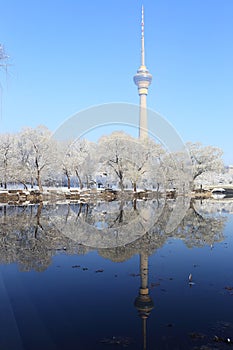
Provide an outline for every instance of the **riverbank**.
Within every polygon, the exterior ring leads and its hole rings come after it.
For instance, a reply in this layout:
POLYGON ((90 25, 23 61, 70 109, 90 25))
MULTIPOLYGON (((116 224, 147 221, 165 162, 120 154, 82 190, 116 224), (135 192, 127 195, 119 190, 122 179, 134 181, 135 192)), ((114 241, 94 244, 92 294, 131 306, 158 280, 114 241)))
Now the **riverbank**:
MULTIPOLYGON (((109 189, 85 189, 81 190, 78 188, 73 188, 68 190, 67 188, 50 188, 41 192, 36 189, 32 189, 28 190, 18 189, 0 190, 0 203, 4 204, 17 205, 22 205, 39 203, 45 201, 49 201, 54 202, 62 200, 72 201, 89 202, 103 201, 124 200, 144 200, 163 197, 166 195, 167 198, 175 198, 178 194, 174 191, 167 191, 166 194, 160 192, 154 191, 140 191, 134 192, 131 190, 120 191, 109 189)), ((190 196, 197 199, 202 198, 211 198, 211 191, 192 192, 190 196)))
POLYGON ((150 199, 156 196, 162 196, 158 192, 146 191, 137 192, 129 191, 116 191, 109 189, 86 189, 82 190, 78 189, 65 189, 51 188, 53 189, 48 189, 42 192, 33 189, 29 190, 16 189, 4 190, 0 190, 0 203, 5 204, 21 205, 33 203, 37 203, 45 201, 49 201, 56 202, 54 201, 64 200, 86 202, 94 202, 99 200, 104 201, 112 201, 118 199, 137 199, 150 199))

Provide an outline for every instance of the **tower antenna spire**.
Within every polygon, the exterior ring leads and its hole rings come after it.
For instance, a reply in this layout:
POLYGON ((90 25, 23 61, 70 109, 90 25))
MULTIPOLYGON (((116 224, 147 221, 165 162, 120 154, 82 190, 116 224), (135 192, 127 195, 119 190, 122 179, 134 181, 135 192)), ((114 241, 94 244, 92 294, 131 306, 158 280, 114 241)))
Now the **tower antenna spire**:
POLYGON ((142 13, 141 30, 141 65, 144 66, 145 66, 145 52, 144 35, 144 7, 142 4, 142 13))

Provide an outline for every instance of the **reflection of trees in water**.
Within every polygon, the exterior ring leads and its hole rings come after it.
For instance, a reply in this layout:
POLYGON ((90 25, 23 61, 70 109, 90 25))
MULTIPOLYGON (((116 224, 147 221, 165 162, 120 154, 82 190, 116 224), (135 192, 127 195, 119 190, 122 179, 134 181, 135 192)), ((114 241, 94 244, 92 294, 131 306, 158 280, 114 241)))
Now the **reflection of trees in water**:
POLYGON ((97 227, 101 228, 105 227, 108 228, 112 228, 121 226, 125 226, 139 217, 141 212, 149 208, 155 211, 158 204, 153 201, 137 201, 137 205, 135 207, 135 201, 125 201, 121 201, 103 202, 98 202, 94 205, 95 204, 85 204, 81 203, 77 205, 70 205, 68 210, 70 216, 70 210, 77 214, 76 219, 80 219, 84 220, 86 224, 97 227))
MULTIPOLYGON (((39 271, 45 270, 51 263, 52 257, 58 253, 63 252, 67 254, 84 254, 92 249, 87 246, 82 245, 63 234, 53 224, 51 218, 62 217, 67 224, 71 219, 77 221, 82 220, 91 225, 97 226, 101 223, 108 227, 116 227, 120 226, 125 228, 125 235, 127 235, 127 226, 132 220, 136 220, 143 213, 144 217, 152 212, 147 212, 147 207, 153 208, 154 214, 154 223, 145 234, 131 242, 122 246, 98 249, 99 254, 104 257, 116 261, 125 261, 135 254, 139 254, 143 252, 149 255, 164 245, 168 238, 173 237, 182 239, 188 247, 199 247, 207 244, 210 245, 223 239, 223 231, 226 219, 225 217, 205 216, 205 217, 195 210, 195 207, 191 201, 185 215, 172 232, 169 228, 174 228, 175 217, 173 222, 167 227, 176 203, 173 199, 162 202, 156 201, 152 202, 146 201, 138 202, 135 210, 135 203, 123 202, 98 203, 97 205, 77 204, 61 204, 14 207, 9 206, 1 209, 0 214, 0 263, 18 263, 21 269, 27 271, 33 269, 39 271)), ((180 210, 182 213, 182 208, 176 208, 176 214, 180 210)), ((138 237, 136 231, 134 237, 138 237)), ((101 224, 99 228, 101 231, 101 224)))
POLYGON ((81 254, 86 253, 86 248, 75 245, 75 243, 59 233, 54 228, 47 225, 41 224, 42 218, 46 211, 44 211, 42 205, 37 206, 17 207, 5 207, 0 216, 1 227, 0 234, 0 263, 18 263, 21 270, 27 271, 33 269, 37 271, 44 271, 51 263, 51 258, 59 251, 66 251, 71 254, 76 253, 81 254))
MULTIPOLYGON (((130 202, 122 202, 113 202, 109 203, 103 202, 96 205, 87 205, 88 211, 81 205, 71 205, 68 207, 66 216, 62 215, 59 215, 59 208, 54 210, 50 216, 50 222, 64 235, 84 245, 95 249, 102 248, 112 248, 122 246, 132 242, 141 237, 157 222, 163 211, 163 204, 159 207, 156 201, 138 201, 138 205, 136 207, 130 202), (82 207, 80 211, 80 206, 82 207)), ((161 204, 166 201, 161 199, 161 204)))
POLYGON ((172 202, 165 204, 163 213, 158 222, 141 238, 126 246, 113 249, 99 249, 98 251, 101 256, 117 262, 124 261, 136 254, 147 253, 147 255, 151 255, 155 251, 163 246, 169 238, 177 238, 183 240, 186 245, 190 248, 195 247, 201 247, 205 245, 210 245, 223 240, 224 239, 223 232, 226 220, 226 217, 219 217, 217 218, 213 216, 205 217, 202 216, 197 212, 195 210, 192 202, 190 202, 190 207, 186 213, 186 215, 172 233, 166 231, 167 224, 171 211, 172 202))
POLYGON ((175 237, 182 239, 189 248, 196 247, 201 247, 205 245, 212 245, 216 242, 222 241, 224 237, 223 232, 226 220, 226 217, 221 217, 207 216, 205 217, 198 213, 195 209, 192 201, 189 209, 186 213, 186 215, 181 222, 175 233, 175 237))

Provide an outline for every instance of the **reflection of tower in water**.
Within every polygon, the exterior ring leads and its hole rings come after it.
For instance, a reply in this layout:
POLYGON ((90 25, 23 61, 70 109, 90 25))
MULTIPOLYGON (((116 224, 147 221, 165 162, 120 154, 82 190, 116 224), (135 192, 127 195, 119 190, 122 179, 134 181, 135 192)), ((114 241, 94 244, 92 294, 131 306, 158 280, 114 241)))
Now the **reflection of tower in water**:
POLYGON ((143 350, 146 350, 147 342, 146 323, 151 311, 154 307, 154 303, 149 294, 148 281, 148 254, 143 252, 140 255, 140 271, 141 285, 139 290, 139 294, 136 298, 134 304, 138 311, 139 315, 142 320, 143 342, 143 350))

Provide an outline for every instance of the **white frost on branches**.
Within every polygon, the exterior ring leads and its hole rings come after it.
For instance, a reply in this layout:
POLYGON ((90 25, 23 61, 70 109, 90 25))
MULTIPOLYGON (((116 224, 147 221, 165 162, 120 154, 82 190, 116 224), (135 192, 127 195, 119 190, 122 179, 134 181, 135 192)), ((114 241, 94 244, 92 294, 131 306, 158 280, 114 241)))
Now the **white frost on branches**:
MULTIPOLYGON (((110 135, 104 136, 96 143, 83 139, 63 143, 54 140, 50 131, 45 126, 39 126, 35 129, 29 128, 23 129, 20 133, 12 135, 4 134, 0 136, 0 185, 5 188, 12 183, 22 183, 24 187, 37 185, 41 192, 44 185, 57 186, 65 177, 68 188, 78 184, 80 188, 93 186, 98 183, 102 173, 102 186, 107 187, 115 186, 121 190, 129 188, 135 191, 139 189, 155 189, 160 192, 175 188, 178 193, 187 192, 186 185, 195 180, 195 182, 213 178, 223 177, 223 170, 222 151, 218 148, 210 146, 203 146, 199 143, 188 143, 187 148, 190 154, 191 162, 187 163, 187 153, 169 153, 151 139, 142 141, 122 132, 114 132, 110 135)), ((230 177, 225 176, 224 181, 233 181, 230 177)))

